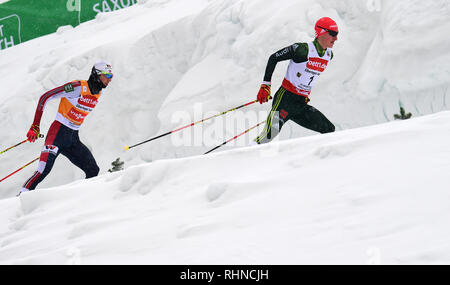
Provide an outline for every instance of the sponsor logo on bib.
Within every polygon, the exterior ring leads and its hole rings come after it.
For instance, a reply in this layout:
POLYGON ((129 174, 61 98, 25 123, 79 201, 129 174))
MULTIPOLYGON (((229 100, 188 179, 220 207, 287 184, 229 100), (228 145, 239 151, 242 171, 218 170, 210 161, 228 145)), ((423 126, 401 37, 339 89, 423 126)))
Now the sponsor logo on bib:
POLYGON ((81 106, 82 105, 86 106, 90 108, 94 108, 98 102, 97 98, 95 96, 91 96, 87 95, 89 96, 83 96, 79 98, 78 102, 81 106))
POLYGON ((73 108, 68 112, 67 116, 74 122, 81 124, 85 117, 85 115, 79 112, 74 108, 73 108))
POLYGON ((328 62, 328 60, 320 59, 322 58, 309 58, 309 60, 307 64, 307 68, 321 72, 323 72, 327 66, 328 62))

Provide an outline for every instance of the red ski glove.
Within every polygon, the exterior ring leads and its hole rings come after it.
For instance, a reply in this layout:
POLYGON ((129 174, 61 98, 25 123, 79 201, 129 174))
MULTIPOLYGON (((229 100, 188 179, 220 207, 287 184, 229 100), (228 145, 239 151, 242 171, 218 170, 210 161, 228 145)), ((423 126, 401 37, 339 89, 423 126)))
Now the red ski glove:
POLYGON ((30 129, 27 134, 27 137, 30 142, 34 142, 39 136, 40 132, 40 129, 38 125, 32 125, 30 128, 30 129))
POLYGON ((260 102, 260 104, 267 102, 270 96, 271 89, 271 85, 269 84, 262 84, 258 93, 257 98, 258 102, 260 102))

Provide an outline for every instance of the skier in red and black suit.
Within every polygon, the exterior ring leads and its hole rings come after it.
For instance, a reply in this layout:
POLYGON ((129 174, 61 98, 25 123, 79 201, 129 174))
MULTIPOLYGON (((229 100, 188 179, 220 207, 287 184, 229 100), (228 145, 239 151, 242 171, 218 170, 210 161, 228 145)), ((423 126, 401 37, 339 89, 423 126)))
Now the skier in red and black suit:
POLYGON ((270 95, 271 83, 271 78, 277 63, 286 60, 290 60, 287 72, 281 86, 274 97, 271 110, 267 119, 265 127, 263 131, 255 140, 256 143, 261 144, 269 142, 278 135, 282 127, 289 119, 304 127, 322 133, 335 132, 335 126, 319 111, 308 104, 312 87, 317 79, 327 66, 333 56, 331 49, 337 39, 338 31, 337 24, 331 18, 325 17, 317 21, 315 27, 316 37, 314 41, 309 43, 297 43, 287 47, 271 55, 267 64, 263 82, 257 97, 258 101, 261 103, 267 102, 270 95))
POLYGON ((111 64, 102 61, 97 63, 93 66, 89 80, 72 81, 59 87, 49 91, 40 97, 36 111, 33 123, 28 132, 27 137, 30 142, 34 142, 39 135, 40 131, 40 122, 46 103, 50 100, 60 98, 59 108, 55 120, 52 124, 48 132, 42 152, 37 170, 24 184, 18 195, 34 189, 50 172, 58 155, 62 154, 68 158, 72 163, 84 171, 87 178, 96 177, 99 172, 99 168, 91 152, 79 139, 78 131, 85 118, 95 107, 101 94, 102 89, 107 87, 113 77, 111 64))

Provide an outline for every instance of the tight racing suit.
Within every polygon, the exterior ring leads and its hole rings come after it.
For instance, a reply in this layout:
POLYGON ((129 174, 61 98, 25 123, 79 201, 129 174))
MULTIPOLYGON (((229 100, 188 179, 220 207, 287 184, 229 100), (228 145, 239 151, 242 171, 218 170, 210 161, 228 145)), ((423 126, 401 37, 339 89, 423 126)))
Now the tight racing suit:
POLYGON ((265 127, 263 131, 255 140, 256 143, 260 144, 269 142, 278 135, 282 127, 289 119, 304 127, 322 133, 334 132, 335 126, 317 109, 309 105, 309 95, 316 80, 325 69, 333 57, 332 49, 322 49, 316 39, 315 41, 308 43, 297 43, 280 50, 270 56, 266 69, 264 77, 264 82, 270 82, 273 73, 277 63, 286 60, 290 60, 286 75, 279 90, 275 94, 271 110, 267 119, 265 127))
POLYGON ((95 107, 101 94, 102 86, 96 81, 91 78, 87 81, 74 81, 63 85, 47 92, 40 97, 35 114, 33 125, 39 126, 40 122, 46 103, 53 99, 61 98, 56 118, 49 130, 40 157, 39 164, 37 170, 24 184, 21 192, 35 189, 36 187, 50 172, 58 155, 62 154, 68 158, 72 163, 84 171, 87 179, 96 176, 99 174, 99 168, 91 152, 79 139, 78 131, 85 118, 95 107))

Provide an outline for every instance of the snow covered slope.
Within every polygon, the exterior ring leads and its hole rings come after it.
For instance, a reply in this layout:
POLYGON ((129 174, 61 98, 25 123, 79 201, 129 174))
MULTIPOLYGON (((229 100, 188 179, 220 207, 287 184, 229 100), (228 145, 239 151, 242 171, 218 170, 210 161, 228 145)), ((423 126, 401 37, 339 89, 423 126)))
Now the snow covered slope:
POLYGON ((204 156, 158 161, 128 168, 124 171, 108 174, 58 187, 43 189, 0 201, 0 264, 311 264, 449 264, 450 254, 448 222, 450 218, 450 182, 448 175, 450 168, 450 111, 414 119, 343 131, 331 134, 290 140, 262 146, 237 149, 204 156))
MULTIPOLYGON (((448 151, 450 56, 450 38, 446 36, 449 27, 450 5, 448 0, 425 1, 295 0, 141 0, 136 6, 103 15, 76 28, 62 27, 55 33, 0 52, 0 150, 24 139, 33 118, 38 98, 46 91, 73 79, 87 79, 93 62, 105 58, 113 63, 115 76, 93 113, 88 116, 80 132, 81 139, 92 151, 101 169, 101 176, 85 182, 84 174, 63 157, 59 157, 52 172, 36 191, 18 198, 13 197, 37 166, 32 165, 0 184, 0 263, 215 263, 354 263, 449 263, 446 224, 448 220, 448 151), (338 127, 336 134, 318 135, 288 122, 279 137, 283 141, 251 149, 241 148, 257 135, 258 130, 208 156, 197 156, 228 138, 265 119, 269 105, 254 104, 234 113, 136 148, 124 153, 123 146, 132 144, 255 99, 269 54, 295 42, 312 40, 314 21, 323 16, 330 16, 338 22, 340 34, 334 50, 335 57, 313 90, 311 104, 323 112, 338 127), (413 114, 413 121, 388 123, 401 106, 413 114), (117 157, 125 161, 125 172, 111 174, 106 172, 117 157)), ((0 156, 0 179, 38 156, 43 142, 23 145, 0 156)), ((47 103, 40 130, 45 134, 56 114, 57 101, 47 103)), ((274 92, 281 82, 287 66, 286 62, 278 65, 273 77, 274 92)))
MULTIPOLYGON (((312 40, 314 21, 325 15, 335 18, 340 27, 339 39, 335 46, 335 57, 313 91, 311 104, 323 112, 340 130, 390 121, 401 105, 415 117, 448 109, 450 58, 450 38, 445 36, 450 27, 450 9, 448 0, 424 1, 296 0, 275 1, 269 0, 142 0, 139 4, 124 10, 99 15, 95 20, 87 22, 76 28, 62 27, 58 32, 0 52, 0 145, 5 148, 23 139, 32 121, 38 98, 43 92, 74 79, 87 79, 92 64, 100 58, 113 62, 116 76, 94 112, 88 116, 80 134, 82 140, 94 153, 103 174, 111 167, 111 162, 120 157, 129 166, 160 159, 198 155, 265 118, 269 105, 255 104, 242 111, 137 148, 126 154, 122 153, 123 146, 133 144, 201 118, 253 100, 258 90, 268 56, 275 51, 295 42, 312 40)), ((24 145, 0 157, 0 176, 4 176, 36 157, 42 146, 42 140, 34 145, 24 145)), ((40 187, 61 185, 84 177, 83 173, 62 157, 57 160, 54 170, 40 187)), ((1 184, 0 197, 12 197, 33 172, 35 166, 31 166, 1 184)), ((307 136, 313 133, 288 122, 279 139, 307 136)), ((57 101, 48 103, 42 122, 41 129, 44 135, 56 115, 57 101)), ((274 91, 280 85, 288 62, 279 64, 273 78, 274 91)), ((259 133, 254 131, 238 144, 227 148, 245 145, 259 133)))

